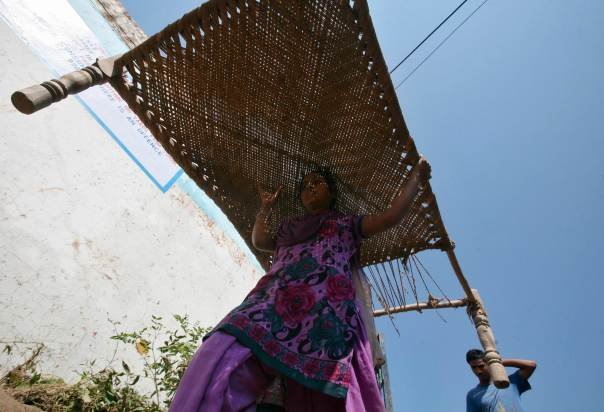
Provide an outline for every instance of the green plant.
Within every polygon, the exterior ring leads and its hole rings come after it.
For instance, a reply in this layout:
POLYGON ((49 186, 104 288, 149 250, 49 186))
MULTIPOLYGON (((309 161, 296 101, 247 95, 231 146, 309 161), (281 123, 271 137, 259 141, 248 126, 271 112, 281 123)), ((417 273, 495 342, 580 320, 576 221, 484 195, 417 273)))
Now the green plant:
MULTIPOLYGON (((39 344, 28 359, 0 379, 0 387, 6 390, 9 394, 22 403, 36 406, 44 410, 55 412, 161 412, 168 406, 187 367, 203 337, 209 330, 189 321, 188 316, 173 315, 178 327, 173 330, 166 330, 162 317, 152 316, 151 325, 133 332, 117 332, 118 321, 113 323, 117 333, 111 339, 134 346, 135 350, 140 354, 143 362, 142 374, 134 373, 126 362, 122 361, 120 370, 107 367, 97 370, 94 360, 87 364, 87 370, 81 373, 79 381, 72 385, 66 384, 59 378, 45 376, 36 371, 35 363, 45 345, 39 344), (140 381, 149 379, 154 389, 150 395, 143 395, 136 388, 140 381)), ((3 350, 8 354, 14 349, 12 345, 7 344, 3 350)))
MULTIPOLYGON (((175 330, 165 331, 162 317, 152 316, 151 326, 132 332, 123 332, 115 335, 110 338, 134 346, 143 359, 144 363, 143 377, 151 380, 154 389, 151 395, 159 408, 162 403, 168 406, 177 388, 181 378, 203 337, 211 328, 200 327, 197 323, 191 325, 188 316, 173 315, 179 327, 175 330), (163 343, 157 344, 163 335, 163 343)), ((134 376, 137 382, 140 376, 132 374, 127 364, 122 361, 122 366, 125 372, 134 376)))

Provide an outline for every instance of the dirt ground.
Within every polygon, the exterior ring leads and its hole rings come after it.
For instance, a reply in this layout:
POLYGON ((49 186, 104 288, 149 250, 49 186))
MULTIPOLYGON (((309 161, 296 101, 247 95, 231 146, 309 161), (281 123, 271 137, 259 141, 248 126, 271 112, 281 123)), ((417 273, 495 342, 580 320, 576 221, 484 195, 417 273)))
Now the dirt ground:
POLYGON ((0 412, 43 412, 42 410, 36 407, 21 404, 4 391, 5 390, 0 389, 0 412))

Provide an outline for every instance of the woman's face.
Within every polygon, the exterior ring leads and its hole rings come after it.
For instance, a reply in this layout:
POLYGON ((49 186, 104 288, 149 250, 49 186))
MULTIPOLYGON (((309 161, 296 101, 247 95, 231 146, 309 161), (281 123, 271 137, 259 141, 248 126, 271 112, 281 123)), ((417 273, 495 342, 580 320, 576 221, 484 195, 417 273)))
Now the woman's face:
POLYGON ((301 193, 301 201, 306 210, 310 212, 315 212, 329 209, 332 199, 332 195, 330 192, 328 184, 324 177, 315 173, 311 173, 303 177, 301 193))

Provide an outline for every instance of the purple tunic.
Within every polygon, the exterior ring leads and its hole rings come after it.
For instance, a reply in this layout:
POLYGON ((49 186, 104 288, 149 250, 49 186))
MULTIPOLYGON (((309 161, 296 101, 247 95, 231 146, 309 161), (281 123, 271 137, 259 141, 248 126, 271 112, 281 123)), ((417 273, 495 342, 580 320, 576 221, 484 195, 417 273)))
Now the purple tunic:
POLYGON ((362 321, 355 300, 355 294, 352 282, 352 265, 356 262, 361 240, 360 217, 329 212, 320 214, 286 220, 280 227, 277 239, 277 248, 271 269, 258 283, 241 304, 227 315, 214 330, 219 330, 234 336, 247 347, 263 362, 279 373, 308 387, 339 398, 345 398, 351 378, 352 351, 359 339, 358 332, 362 321))

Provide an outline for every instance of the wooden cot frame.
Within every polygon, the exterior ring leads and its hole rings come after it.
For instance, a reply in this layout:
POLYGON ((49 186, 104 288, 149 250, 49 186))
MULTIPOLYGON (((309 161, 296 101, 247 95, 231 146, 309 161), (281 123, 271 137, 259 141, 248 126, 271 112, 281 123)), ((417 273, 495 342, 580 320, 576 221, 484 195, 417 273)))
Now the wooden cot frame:
MULTIPOLYGON (((462 299, 444 301, 433 300, 377 310, 372 313, 374 317, 412 311, 420 311, 432 309, 436 309, 466 307, 474 325, 480 342, 485 353, 485 361, 489 367, 492 379, 496 387, 505 388, 509 386, 509 380, 503 365, 501 356, 497 350, 496 343, 484 304, 477 290, 471 288, 461 268, 453 249, 445 250, 453 270, 465 294, 462 299)), ((95 63, 80 70, 74 71, 63 76, 58 79, 54 79, 16 91, 11 95, 11 101, 16 109, 25 114, 31 114, 65 98, 71 94, 76 94, 96 85, 107 83, 112 78, 123 75, 115 63, 121 55, 108 58, 98 59, 95 63)))

